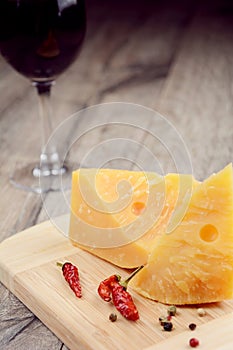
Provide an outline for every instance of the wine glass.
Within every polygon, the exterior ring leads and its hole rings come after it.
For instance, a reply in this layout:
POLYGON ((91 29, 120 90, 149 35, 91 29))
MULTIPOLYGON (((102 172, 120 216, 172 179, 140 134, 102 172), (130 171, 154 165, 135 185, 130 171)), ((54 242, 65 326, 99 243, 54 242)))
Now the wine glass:
POLYGON ((40 102, 40 110, 43 128, 42 133, 42 149, 38 163, 28 165, 15 170, 11 178, 11 182, 19 188, 38 193, 42 191, 59 190, 59 186, 54 179, 68 172, 68 167, 63 163, 58 150, 57 144, 50 142, 48 147, 46 144, 52 131, 51 122, 52 115, 51 111, 50 96, 51 88, 57 76, 70 66, 77 56, 80 51, 85 36, 86 28, 86 22, 85 5, 84 0, 0 0, 0 50, 2 55, 14 69, 26 77, 30 79, 37 90, 40 102), (48 186, 43 186, 43 190, 39 185, 39 178, 48 179, 48 186))

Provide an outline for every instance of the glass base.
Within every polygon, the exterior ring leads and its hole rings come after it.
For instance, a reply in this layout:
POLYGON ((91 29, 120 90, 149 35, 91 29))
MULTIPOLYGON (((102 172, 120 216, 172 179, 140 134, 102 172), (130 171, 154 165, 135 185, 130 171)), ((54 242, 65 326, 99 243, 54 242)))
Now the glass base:
POLYGON ((11 174, 10 179, 11 184, 17 188, 24 191, 40 194, 46 193, 52 191, 65 191, 71 189, 71 180, 72 172, 75 168, 74 164, 66 162, 60 169, 52 169, 54 170, 45 169, 41 170, 37 163, 31 163, 23 166, 22 165, 16 167, 13 173, 11 174))
POLYGON ((41 177, 42 176, 60 176, 66 173, 68 170, 67 166, 62 166, 61 168, 51 169, 44 169, 42 170, 39 166, 35 166, 32 171, 32 175, 37 178, 41 177))

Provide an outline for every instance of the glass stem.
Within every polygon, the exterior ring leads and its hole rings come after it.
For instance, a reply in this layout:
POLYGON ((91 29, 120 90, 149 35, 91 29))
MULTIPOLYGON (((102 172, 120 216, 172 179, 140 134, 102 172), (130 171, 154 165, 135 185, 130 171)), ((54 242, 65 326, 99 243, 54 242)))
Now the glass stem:
POLYGON ((47 144, 48 141, 52 133, 52 114, 50 96, 52 83, 54 82, 51 81, 47 82, 37 82, 33 84, 36 86, 39 98, 40 111, 42 126, 42 148, 40 158, 40 167, 33 169, 33 175, 37 177, 42 176, 58 175, 65 172, 65 168, 61 167, 60 158, 55 144, 51 141, 47 144))

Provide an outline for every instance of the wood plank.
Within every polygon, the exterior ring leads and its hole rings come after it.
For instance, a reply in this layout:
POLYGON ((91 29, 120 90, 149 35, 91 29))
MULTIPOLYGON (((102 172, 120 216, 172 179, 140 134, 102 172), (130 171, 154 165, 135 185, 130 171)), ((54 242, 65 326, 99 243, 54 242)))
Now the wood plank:
POLYGON ((29 82, 19 74, 18 74, 6 63, 4 59, 0 56, 0 92, 1 90, 0 99, 0 118, 2 117, 2 113, 10 104, 14 103, 15 99, 22 99, 25 94, 31 87, 29 82), (8 87, 10 86, 11 88, 8 87))
MULTIPOLYGON (((195 19, 186 34, 182 43, 181 48, 171 72, 163 90, 159 103, 153 106, 166 117, 175 127, 185 142, 191 157, 194 175, 199 179, 207 178, 212 172, 216 172, 232 161, 233 120, 232 116, 233 108, 232 98, 233 64, 232 58, 233 54, 232 40, 233 26, 232 18, 229 11, 229 16, 220 11, 219 7, 224 7, 224 3, 219 3, 217 8, 214 6, 202 11, 195 19)), ((165 164, 172 164, 165 167, 165 172, 175 170, 174 163, 169 162, 169 155, 165 157, 158 153, 158 158, 165 164)), ((152 143, 148 141, 148 147, 152 148, 152 143)))
MULTIPOLYGON (((120 101, 130 102, 144 105, 148 107, 152 107, 154 102, 159 96, 163 84, 171 66, 186 26, 189 22, 192 12, 192 2, 188 5, 184 2, 175 3, 170 1, 164 1, 153 5, 150 1, 148 8, 145 6, 142 10, 148 9, 147 17, 144 12, 141 15, 142 19, 141 24, 137 26, 127 43, 118 49, 110 58, 106 63, 104 79, 104 87, 100 94, 103 102, 120 101)), ((112 23, 112 30, 117 30, 119 26, 118 23, 112 23)), ((126 28, 121 32, 121 36, 125 37, 126 28)), ((130 32, 127 37, 129 39, 130 32)))

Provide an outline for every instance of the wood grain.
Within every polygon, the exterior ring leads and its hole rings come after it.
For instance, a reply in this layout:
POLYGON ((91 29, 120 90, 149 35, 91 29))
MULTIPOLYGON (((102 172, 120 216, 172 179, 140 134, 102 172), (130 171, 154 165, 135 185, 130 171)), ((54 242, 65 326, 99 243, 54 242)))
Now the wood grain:
POLYGON ((233 60, 233 48, 230 43, 233 38, 233 28, 232 13, 228 16, 220 15, 217 9, 213 6, 210 11, 202 11, 193 21, 188 32, 185 36, 175 64, 173 65, 171 73, 165 84, 159 105, 159 111, 171 121, 183 138, 191 157, 194 175, 201 180, 218 171, 233 160, 232 154, 233 140, 233 105, 232 101, 233 91, 233 60))
POLYGON ((195 332, 191 333, 187 329, 187 331, 175 336, 174 338, 171 338, 160 343, 147 348, 146 350, 166 350, 171 348, 174 349, 183 349, 189 347, 189 340, 194 337, 199 340, 199 344, 202 350, 207 350, 211 349, 226 350, 230 350, 233 342, 233 335, 231 330, 231 326, 233 319, 233 313, 229 313, 229 314, 212 321, 197 328, 195 332))
MULTIPOLYGON (((143 298, 130 290, 140 313, 140 320, 135 323, 128 321, 118 314, 118 319, 116 323, 111 323, 108 318, 109 314, 115 310, 112 303, 104 303, 97 294, 98 283, 107 276, 115 273, 120 274, 125 278, 129 273, 73 246, 68 239, 57 230, 51 222, 47 221, 39 225, 34 226, 2 242, 0 246, 0 280, 51 330, 71 349, 107 350, 111 347, 117 349, 153 349, 155 344, 159 344, 164 340, 164 349, 167 343, 172 344, 176 350, 188 336, 187 328, 190 322, 196 323, 198 327, 197 335, 204 338, 204 332, 210 329, 215 333, 215 327, 224 326, 232 319, 233 301, 211 304, 205 306, 207 313, 204 317, 199 317, 197 313, 197 306, 178 308, 177 316, 173 318, 174 330, 170 333, 164 332, 159 324, 158 320, 161 315, 166 313, 167 306, 143 298), (80 280, 82 285, 82 299, 77 299, 62 276, 62 272, 56 265, 57 261, 70 261, 79 267, 80 280), (221 315, 227 316, 221 322, 221 315), (174 344, 173 338, 180 340, 174 344), (215 323, 208 322, 216 318, 215 323)), ((219 335, 217 332, 217 339, 213 335, 210 343, 206 337, 205 342, 214 350, 219 348, 215 345, 219 335)), ((25 320, 25 327, 34 322, 34 318, 29 315, 25 320)), ((61 218, 65 225, 69 222, 69 215, 61 218)), ((231 341, 232 335, 224 340, 231 341)), ((225 335, 228 326, 221 334, 225 335)))
POLYGON ((177 147, 175 134, 179 135, 183 140, 192 163, 193 173, 197 179, 202 180, 214 172, 218 171, 232 161, 233 133, 233 120, 232 116, 233 108, 232 98, 233 94, 232 82, 233 72, 231 60, 232 60, 233 49, 231 44, 233 32, 232 15, 227 16, 221 15, 214 5, 207 10, 201 10, 193 20, 183 38, 176 60, 172 66, 169 76, 164 83, 163 88, 158 100, 154 103, 153 108, 162 114, 174 127, 174 134, 169 136, 167 143, 168 150, 151 136, 147 134, 143 142, 155 155, 162 166, 164 174, 177 171, 176 159, 172 158, 170 151, 177 147))

